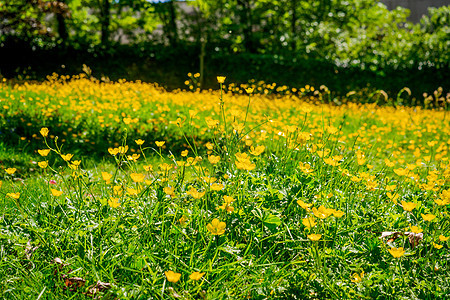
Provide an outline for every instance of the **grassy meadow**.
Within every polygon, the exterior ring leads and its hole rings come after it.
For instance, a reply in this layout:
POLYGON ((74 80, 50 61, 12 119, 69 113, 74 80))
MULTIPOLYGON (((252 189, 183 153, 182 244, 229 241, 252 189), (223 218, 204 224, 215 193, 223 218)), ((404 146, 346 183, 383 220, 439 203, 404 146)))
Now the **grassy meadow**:
POLYGON ((294 89, 260 82, 237 86, 218 76, 217 90, 197 91, 197 76, 190 74, 186 90, 168 92, 157 85, 139 82, 97 80, 85 75, 71 77, 52 75, 43 83, 0 84, 0 298, 9 299, 450 299, 450 216, 450 118, 441 89, 425 99, 426 107, 401 105, 411 92, 406 87, 392 100, 382 91, 370 95, 354 92, 337 99, 325 86, 294 89))

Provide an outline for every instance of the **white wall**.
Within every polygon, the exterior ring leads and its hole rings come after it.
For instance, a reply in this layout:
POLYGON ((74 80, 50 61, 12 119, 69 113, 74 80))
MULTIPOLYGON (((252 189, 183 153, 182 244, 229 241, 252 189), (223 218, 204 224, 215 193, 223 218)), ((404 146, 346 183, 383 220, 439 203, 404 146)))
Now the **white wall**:
POLYGON ((428 10, 428 7, 439 7, 443 6, 450 5, 450 0, 381 0, 380 2, 384 3, 390 10, 394 9, 399 6, 410 9, 411 13, 408 19, 413 22, 418 22, 423 15, 427 14, 428 10))

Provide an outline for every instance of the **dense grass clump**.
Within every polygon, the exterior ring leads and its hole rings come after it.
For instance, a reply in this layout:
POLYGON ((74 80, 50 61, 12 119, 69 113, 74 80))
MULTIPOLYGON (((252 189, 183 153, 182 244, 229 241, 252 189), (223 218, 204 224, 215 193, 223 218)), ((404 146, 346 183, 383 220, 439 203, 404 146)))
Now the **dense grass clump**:
POLYGON ((69 79, 54 76, 43 84, 0 85, 0 128, 3 143, 0 147, 1 170, 0 199, 0 292, 1 298, 80 299, 88 298, 121 299, 175 298, 180 299, 258 299, 273 298, 306 299, 395 298, 444 299, 450 294, 449 275, 450 199, 449 136, 450 120, 445 110, 346 102, 330 104, 326 87, 271 97, 256 86, 244 86, 241 93, 232 93, 233 87, 225 87, 225 77, 218 77, 221 90, 190 93, 182 91, 167 92, 157 86, 136 82, 100 82, 80 76, 69 79))

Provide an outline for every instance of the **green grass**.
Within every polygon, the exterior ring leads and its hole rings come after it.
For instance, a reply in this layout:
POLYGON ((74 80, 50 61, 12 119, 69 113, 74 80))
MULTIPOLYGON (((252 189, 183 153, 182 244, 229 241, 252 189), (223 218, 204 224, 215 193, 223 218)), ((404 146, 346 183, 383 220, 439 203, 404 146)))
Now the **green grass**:
MULTIPOLYGON (((134 102, 142 104, 136 112, 131 107, 111 108, 110 97, 121 94, 99 95, 107 90, 97 82, 75 82, 64 98, 54 98, 52 85, 33 87, 47 91, 37 95, 30 87, 3 88, 0 93, 31 98, 23 111, 1 110, 1 132, 23 132, 10 134, 0 146, 2 185, 0 189, 0 296, 6 299, 267 299, 446 299, 450 296, 448 237, 450 233, 448 210, 450 201, 448 119, 443 111, 350 104, 339 106, 324 105, 307 98, 293 102, 291 98, 268 99, 258 95, 246 97, 214 93, 169 93, 156 91, 134 102), (84 113, 60 107, 57 118, 46 111, 61 102, 95 97, 83 88, 86 84, 99 94, 96 106, 108 103, 102 110, 84 113), (424 231, 417 243, 410 241, 413 225, 424 231), (211 228, 214 218, 225 223, 225 230, 211 228), (169 270, 181 274, 178 282, 170 282, 169 270), (213 116, 221 125, 208 127, 206 118, 213 116), (389 251, 402 247, 405 253, 395 258, 389 251), (38 132, 44 124, 51 129, 45 138, 38 132), (39 156, 36 149, 52 149, 47 157, 39 156), (194 272, 205 273, 199 281, 188 278, 194 272), (140 116, 135 126, 122 118, 140 116), (108 129, 118 135, 111 141, 106 139, 108 129), (36 163, 48 160, 49 166, 41 169, 36 163), (122 145, 130 147, 126 153, 116 153, 122 145), (416 205, 412 211, 405 210, 408 201, 416 205), (60 156, 75 153, 68 163, 60 156), (185 121, 181 129, 175 122, 178 117, 185 121), (146 141, 140 146, 134 141, 141 137, 146 141), (17 168, 13 174, 5 173, 6 168, 17 168), (427 213, 436 217, 431 221, 425 221, 427 213), (213 180, 223 188, 214 191, 213 180), (321 234, 316 242, 310 234, 321 234), (229 112, 238 106, 242 113, 229 112), (166 141, 162 147, 154 144, 161 140, 166 141), (75 120, 78 112, 85 122, 75 120), (111 123, 105 130, 98 124, 111 123), (50 104, 40 105, 46 96, 50 104), (310 229, 306 217, 313 217, 310 229), (187 156, 180 155, 183 149, 189 150, 187 156), (265 146, 260 154, 256 145, 265 146), (123 112, 118 122, 112 121, 123 112), (216 163, 211 155, 221 158, 216 163), (72 164, 81 160, 79 168, 72 164), (12 193, 21 193, 17 200, 12 193)), ((120 92, 140 91, 144 86, 125 84, 118 88, 120 92)), ((23 102, 10 100, 7 105, 20 107, 23 102)), ((55 89, 62 93, 67 86, 55 84, 55 89)))

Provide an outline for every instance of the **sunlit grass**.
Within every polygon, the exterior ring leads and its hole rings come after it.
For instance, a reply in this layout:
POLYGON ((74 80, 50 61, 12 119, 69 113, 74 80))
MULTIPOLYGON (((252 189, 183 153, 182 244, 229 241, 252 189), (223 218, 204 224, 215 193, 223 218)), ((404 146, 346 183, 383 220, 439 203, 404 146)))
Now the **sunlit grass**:
POLYGON ((235 94, 222 82, 218 91, 167 92, 151 84, 124 81, 105 83, 79 76, 71 79, 52 76, 45 84, 0 85, 0 132, 18 159, 6 159, 2 163, 0 238, 0 293, 7 298, 45 295, 49 298, 100 296, 123 299, 148 298, 312 298, 443 298, 450 292, 447 279, 449 272, 448 254, 450 187, 449 149, 450 125, 446 110, 346 102, 336 105, 325 86, 272 97, 256 86, 244 86, 235 94))

